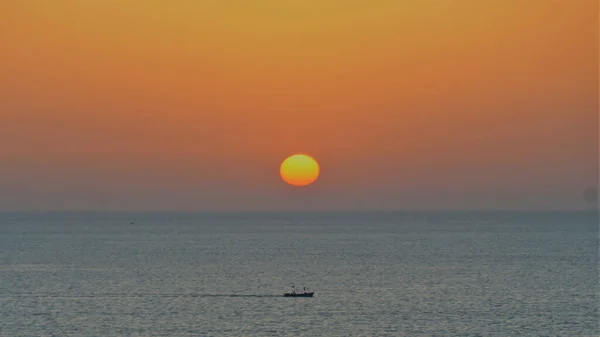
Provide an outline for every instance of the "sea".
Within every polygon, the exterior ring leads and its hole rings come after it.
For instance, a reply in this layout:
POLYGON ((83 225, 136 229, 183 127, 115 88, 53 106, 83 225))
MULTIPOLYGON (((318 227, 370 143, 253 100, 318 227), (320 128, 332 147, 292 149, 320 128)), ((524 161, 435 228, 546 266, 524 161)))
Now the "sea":
POLYGON ((599 232, 597 211, 566 212, 520 212, 483 211, 477 212, 276 212, 195 213, 171 212, 157 213, 0 213, 0 336, 330 336, 599 336, 599 232), (294 287, 316 292, 313 298, 282 297, 294 287))

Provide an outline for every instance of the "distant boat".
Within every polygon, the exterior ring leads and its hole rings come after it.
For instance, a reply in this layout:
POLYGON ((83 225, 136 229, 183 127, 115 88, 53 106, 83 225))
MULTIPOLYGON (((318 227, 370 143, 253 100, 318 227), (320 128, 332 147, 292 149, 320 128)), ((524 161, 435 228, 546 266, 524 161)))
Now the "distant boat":
POLYGON ((310 292, 305 289, 307 288, 303 288, 303 292, 296 292, 295 288, 294 286, 292 292, 284 293, 284 297, 313 297, 313 296, 315 292, 310 292))

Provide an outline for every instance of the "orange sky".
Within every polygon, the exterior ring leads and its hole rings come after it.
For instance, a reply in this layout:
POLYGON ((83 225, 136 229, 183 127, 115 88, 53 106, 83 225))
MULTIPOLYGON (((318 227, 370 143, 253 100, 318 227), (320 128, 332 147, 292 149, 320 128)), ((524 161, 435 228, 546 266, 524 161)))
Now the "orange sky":
POLYGON ((311 209, 581 208, 586 206, 580 193, 598 181, 598 2, 594 0, 452 0, 389 1, 277 0, 129 1, 29 0, 0 2, 0 209, 178 209, 201 210, 242 209, 311 209), (292 189, 281 182, 278 172, 281 160, 297 151, 312 154, 323 166, 319 182, 307 189, 292 189))

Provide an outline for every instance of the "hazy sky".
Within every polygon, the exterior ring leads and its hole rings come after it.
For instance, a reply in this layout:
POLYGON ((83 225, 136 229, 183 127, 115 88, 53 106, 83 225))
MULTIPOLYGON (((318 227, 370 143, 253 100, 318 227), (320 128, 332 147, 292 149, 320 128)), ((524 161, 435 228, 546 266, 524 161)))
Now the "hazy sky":
POLYGON ((523 209, 584 208, 584 188, 598 183, 598 79, 599 9, 597 0, 372 0, 219 0, 137 1, 25 0, 0 1, 0 210, 183 210, 386 209, 523 209), (322 164, 319 182, 307 188, 293 188, 280 181, 279 164, 288 155, 298 152, 310 153, 322 164))

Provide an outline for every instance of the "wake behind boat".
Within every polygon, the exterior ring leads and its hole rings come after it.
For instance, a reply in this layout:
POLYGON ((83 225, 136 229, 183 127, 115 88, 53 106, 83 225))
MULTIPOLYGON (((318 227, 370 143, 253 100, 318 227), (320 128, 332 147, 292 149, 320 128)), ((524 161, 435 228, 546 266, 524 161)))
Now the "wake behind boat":
POLYGON ((315 292, 309 292, 304 286, 303 291, 304 292, 296 292, 295 288, 294 286, 292 292, 290 292, 284 293, 284 297, 313 297, 313 296, 315 292))

